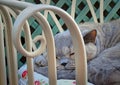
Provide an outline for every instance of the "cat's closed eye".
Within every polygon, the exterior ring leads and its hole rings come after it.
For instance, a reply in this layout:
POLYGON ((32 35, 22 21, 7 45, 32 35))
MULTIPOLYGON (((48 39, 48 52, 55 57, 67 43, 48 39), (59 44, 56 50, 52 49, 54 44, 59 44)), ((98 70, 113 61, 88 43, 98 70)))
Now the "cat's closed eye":
POLYGON ((70 53, 70 56, 74 55, 76 53, 70 53))

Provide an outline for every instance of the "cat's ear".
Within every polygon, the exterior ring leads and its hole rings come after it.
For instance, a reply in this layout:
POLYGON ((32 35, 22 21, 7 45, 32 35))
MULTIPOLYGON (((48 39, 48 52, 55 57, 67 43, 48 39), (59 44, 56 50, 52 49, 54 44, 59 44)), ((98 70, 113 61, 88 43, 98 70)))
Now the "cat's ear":
POLYGON ((93 30, 89 32, 84 36, 84 40, 85 44, 90 42, 95 43, 96 35, 97 35, 97 31, 95 30, 93 30))

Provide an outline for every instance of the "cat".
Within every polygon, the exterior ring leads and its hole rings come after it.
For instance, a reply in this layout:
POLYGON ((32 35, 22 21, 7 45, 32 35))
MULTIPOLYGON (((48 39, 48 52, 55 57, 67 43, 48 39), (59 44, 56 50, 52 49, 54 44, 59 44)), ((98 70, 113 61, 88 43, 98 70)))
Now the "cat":
MULTIPOLYGON (((83 36, 84 41, 86 50, 88 65, 88 80, 94 84, 97 85, 120 85, 120 19, 105 23, 90 23, 80 24, 79 27, 81 32, 83 36)), ((55 38, 56 54, 57 65, 58 73, 58 78, 64 78, 71 79, 75 79, 75 62, 74 57, 75 51, 74 53, 73 46, 71 36, 69 30, 56 34, 54 38, 55 38)), ((47 66, 47 52, 46 52, 42 54, 44 55, 40 55, 40 57, 36 57, 34 60, 36 71, 43 74, 47 76, 43 71, 38 68, 39 66, 44 68, 44 71, 47 66)))

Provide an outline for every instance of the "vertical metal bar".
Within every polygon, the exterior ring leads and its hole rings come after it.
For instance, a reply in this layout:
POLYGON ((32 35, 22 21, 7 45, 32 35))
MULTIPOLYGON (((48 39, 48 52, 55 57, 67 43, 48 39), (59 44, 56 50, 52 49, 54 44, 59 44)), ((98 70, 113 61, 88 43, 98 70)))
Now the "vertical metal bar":
POLYGON ((7 55, 8 68, 9 78, 10 85, 18 85, 18 81, 17 68, 18 70, 17 65, 17 60, 16 51, 13 45, 12 39, 11 34, 12 36, 11 32, 12 28, 12 21, 8 11, 6 7, 2 6, 0 6, 1 9, 0 10, 2 11, 4 24, 5 26, 5 39, 6 43, 7 55))
POLYGON ((0 72, 0 85, 7 85, 6 79, 7 81, 6 75, 6 71, 5 58, 5 54, 4 50, 5 52, 4 46, 4 42, 3 29, 4 29, 1 16, 0 14, 0 69, 1 67, 0 72))
POLYGON ((103 10, 104 0, 100 0, 100 23, 104 23, 104 19, 103 10))
MULTIPOLYGON (((34 73, 33 75, 34 71, 33 62, 33 58, 28 57, 26 58, 27 60, 27 64, 28 78, 28 85, 34 85, 34 73)), ((25 30, 24 28, 25 33, 25 37, 26 49, 27 50, 30 52, 32 51, 32 44, 31 33, 29 27, 29 25, 26 21, 26 24, 24 26, 25 30)))
POLYGON ((72 0, 71 12, 71 16, 72 16, 74 20, 75 17, 75 12, 76 4, 76 0, 72 0))

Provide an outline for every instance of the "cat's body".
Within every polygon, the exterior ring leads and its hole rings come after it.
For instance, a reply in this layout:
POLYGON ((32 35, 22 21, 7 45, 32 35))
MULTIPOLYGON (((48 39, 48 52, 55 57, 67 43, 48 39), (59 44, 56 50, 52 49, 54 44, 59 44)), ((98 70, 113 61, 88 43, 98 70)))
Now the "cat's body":
MULTIPOLYGON (((93 24, 88 23, 80 25, 79 27, 81 31, 84 38, 87 55, 88 63, 88 80, 96 85, 120 85, 120 19, 108 23, 102 24, 93 24)), ((75 53, 73 49, 72 40, 69 31, 65 31, 65 32, 57 34, 55 37, 55 39, 57 62, 58 73, 58 77, 61 78, 67 78, 72 79, 70 78, 75 78, 74 63, 74 55, 75 53), (69 73, 69 70, 73 70, 71 71, 69 73), (64 73, 62 76, 62 72, 64 73), (61 75, 59 75, 60 72, 61 75), (70 75, 72 76, 69 76, 70 75)), ((43 61, 39 58, 35 58, 38 59, 41 61, 43 61)))
POLYGON ((90 25, 88 26, 93 28, 96 25, 96 27, 95 27, 97 30, 96 42, 95 43, 97 47, 97 51, 96 55, 93 59, 88 62, 88 77, 90 81, 90 82, 94 82, 95 85, 120 85, 120 18, 119 20, 111 21, 113 22, 103 24, 99 24, 97 25, 98 24, 93 25, 93 27, 91 26, 90 25))

